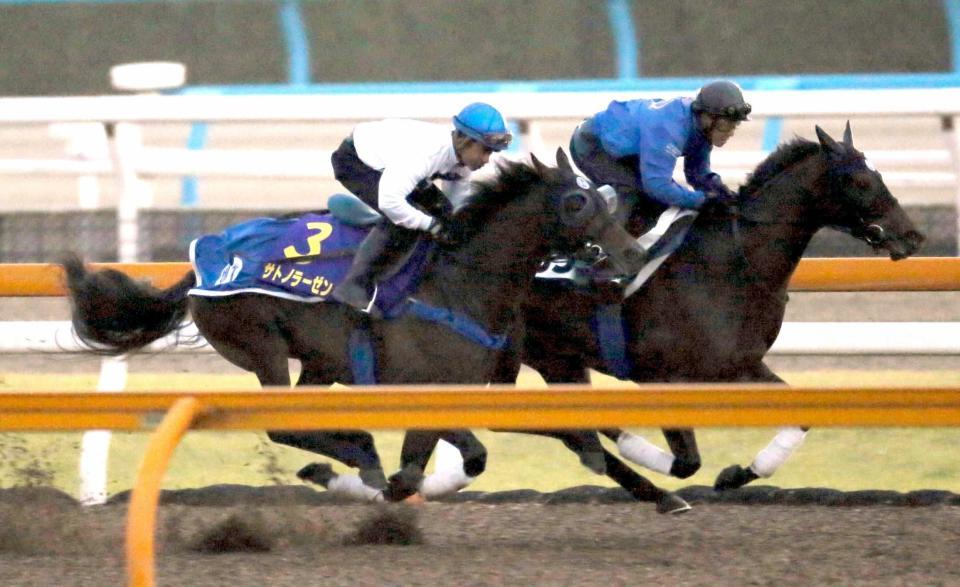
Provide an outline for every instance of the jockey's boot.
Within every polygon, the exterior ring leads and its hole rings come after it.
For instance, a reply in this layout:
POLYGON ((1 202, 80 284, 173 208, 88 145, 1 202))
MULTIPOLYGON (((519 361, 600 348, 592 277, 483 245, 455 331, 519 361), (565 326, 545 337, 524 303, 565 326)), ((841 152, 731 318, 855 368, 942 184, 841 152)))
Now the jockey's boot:
POLYGON ((382 314, 374 303, 374 287, 378 280, 393 273, 394 265, 405 258, 411 245, 416 244, 416 234, 412 231, 391 225, 380 224, 374 227, 360 245, 355 256, 350 270, 342 282, 335 287, 331 298, 373 318, 381 318, 382 314), (401 236, 401 232, 414 233, 413 238, 401 236))

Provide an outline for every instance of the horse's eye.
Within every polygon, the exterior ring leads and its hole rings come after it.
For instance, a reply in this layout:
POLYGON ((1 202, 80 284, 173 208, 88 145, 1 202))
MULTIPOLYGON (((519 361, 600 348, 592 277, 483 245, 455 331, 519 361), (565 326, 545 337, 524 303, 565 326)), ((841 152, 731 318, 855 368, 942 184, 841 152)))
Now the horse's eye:
POLYGON ((566 212, 574 214, 580 212, 586 207, 588 200, 587 195, 582 192, 571 192, 564 197, 563 205, 566 212))

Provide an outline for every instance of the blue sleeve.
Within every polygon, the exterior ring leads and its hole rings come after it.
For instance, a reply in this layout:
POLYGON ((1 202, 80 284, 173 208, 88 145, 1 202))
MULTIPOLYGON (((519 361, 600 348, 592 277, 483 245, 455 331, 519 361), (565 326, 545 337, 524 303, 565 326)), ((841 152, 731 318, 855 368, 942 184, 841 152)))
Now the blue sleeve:
POLYGON ((689 154, 684 157, 684 170, 686 179, 689 184, 698 190, 706 192, 710 190, 717 189, 717 184, 722 185, 722 181, 719 175, 713 172, 710 167, 710 149, 706 148, 693 153, 689 154))
POLYGON ((648 196, 665 205, 686 208, 699 208, 705 200, 704 192, 688 190, 673 181, 673 173, 681 151, 679 147, 681 141, 674 137, 665 126, 657 125, 647 128, 642 132, 639 157, 641 175, 644 191, 648 196))

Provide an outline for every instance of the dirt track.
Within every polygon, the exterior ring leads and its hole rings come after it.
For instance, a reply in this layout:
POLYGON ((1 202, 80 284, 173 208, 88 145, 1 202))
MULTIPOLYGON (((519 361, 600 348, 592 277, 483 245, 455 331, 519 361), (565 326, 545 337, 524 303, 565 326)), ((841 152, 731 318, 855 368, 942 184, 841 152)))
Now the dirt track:
MULTIPOLYGON (((658 516, 650 505, 632 503, 610 490, 580 488, 546 498, 521 493, 501 496, 501 504, 482 494, 460 503, 434 503, 416 507, 296 503, 303 490, 270 489, 285 505, 255 504, 268 493, 246 490, 244 498, 236 499, 236 487, 190 495, 193 504, 225 497, 234 506, 166 505, 161 509, 158 537, 157 584, 198 586, 407 585, 427 584, 490 585, 496 584, 615 585, 653 581, 657 584, 694 585, 842 584, 847 585, 947 585, 960 583, 960 566, 954 561, 960 545, 960 496, 941 494, 833 494, 827 501, 847 498, 847 503, 938 503, 915 507, 888 505, 739 505, 697 502, 693 511, 678 517, 658 516), (203 537, 232 517, 232 538, 246 537, 270 551, 204 555, 194 550, 203 537), (419 543, 408 545, 350 545, 358 528, 375 517, 395 524, 394 537, 406 536, 419 543)), ((0 585, 60 585, 65 587, 124 584, 123 526, 126 507, 121 504, 82 509, 64 495, 37 490, 0 493, 0 585)), ((760 488, 752 494, 802 502, 816 499, 813 493, 773 492, 760 488)))

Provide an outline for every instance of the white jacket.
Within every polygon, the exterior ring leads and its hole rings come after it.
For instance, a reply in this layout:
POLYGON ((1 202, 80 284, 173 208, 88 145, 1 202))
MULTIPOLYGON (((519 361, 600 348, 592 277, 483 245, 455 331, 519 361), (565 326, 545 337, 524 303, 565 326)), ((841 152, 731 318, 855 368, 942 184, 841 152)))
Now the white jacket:
POLYGON ((359 158, 367 165, 382 172, 378 193, 378 207, 395 224, 411 229, 428 230, 433 218, 411 205, 406 199, 420 182, 441 179, 440 189, 456 207, 469 190, 470 169, 458 162, 452 139, 452 128, 416 120, 398 119, 389 119, 358 124, 353 130, 353 141, 359 158))

